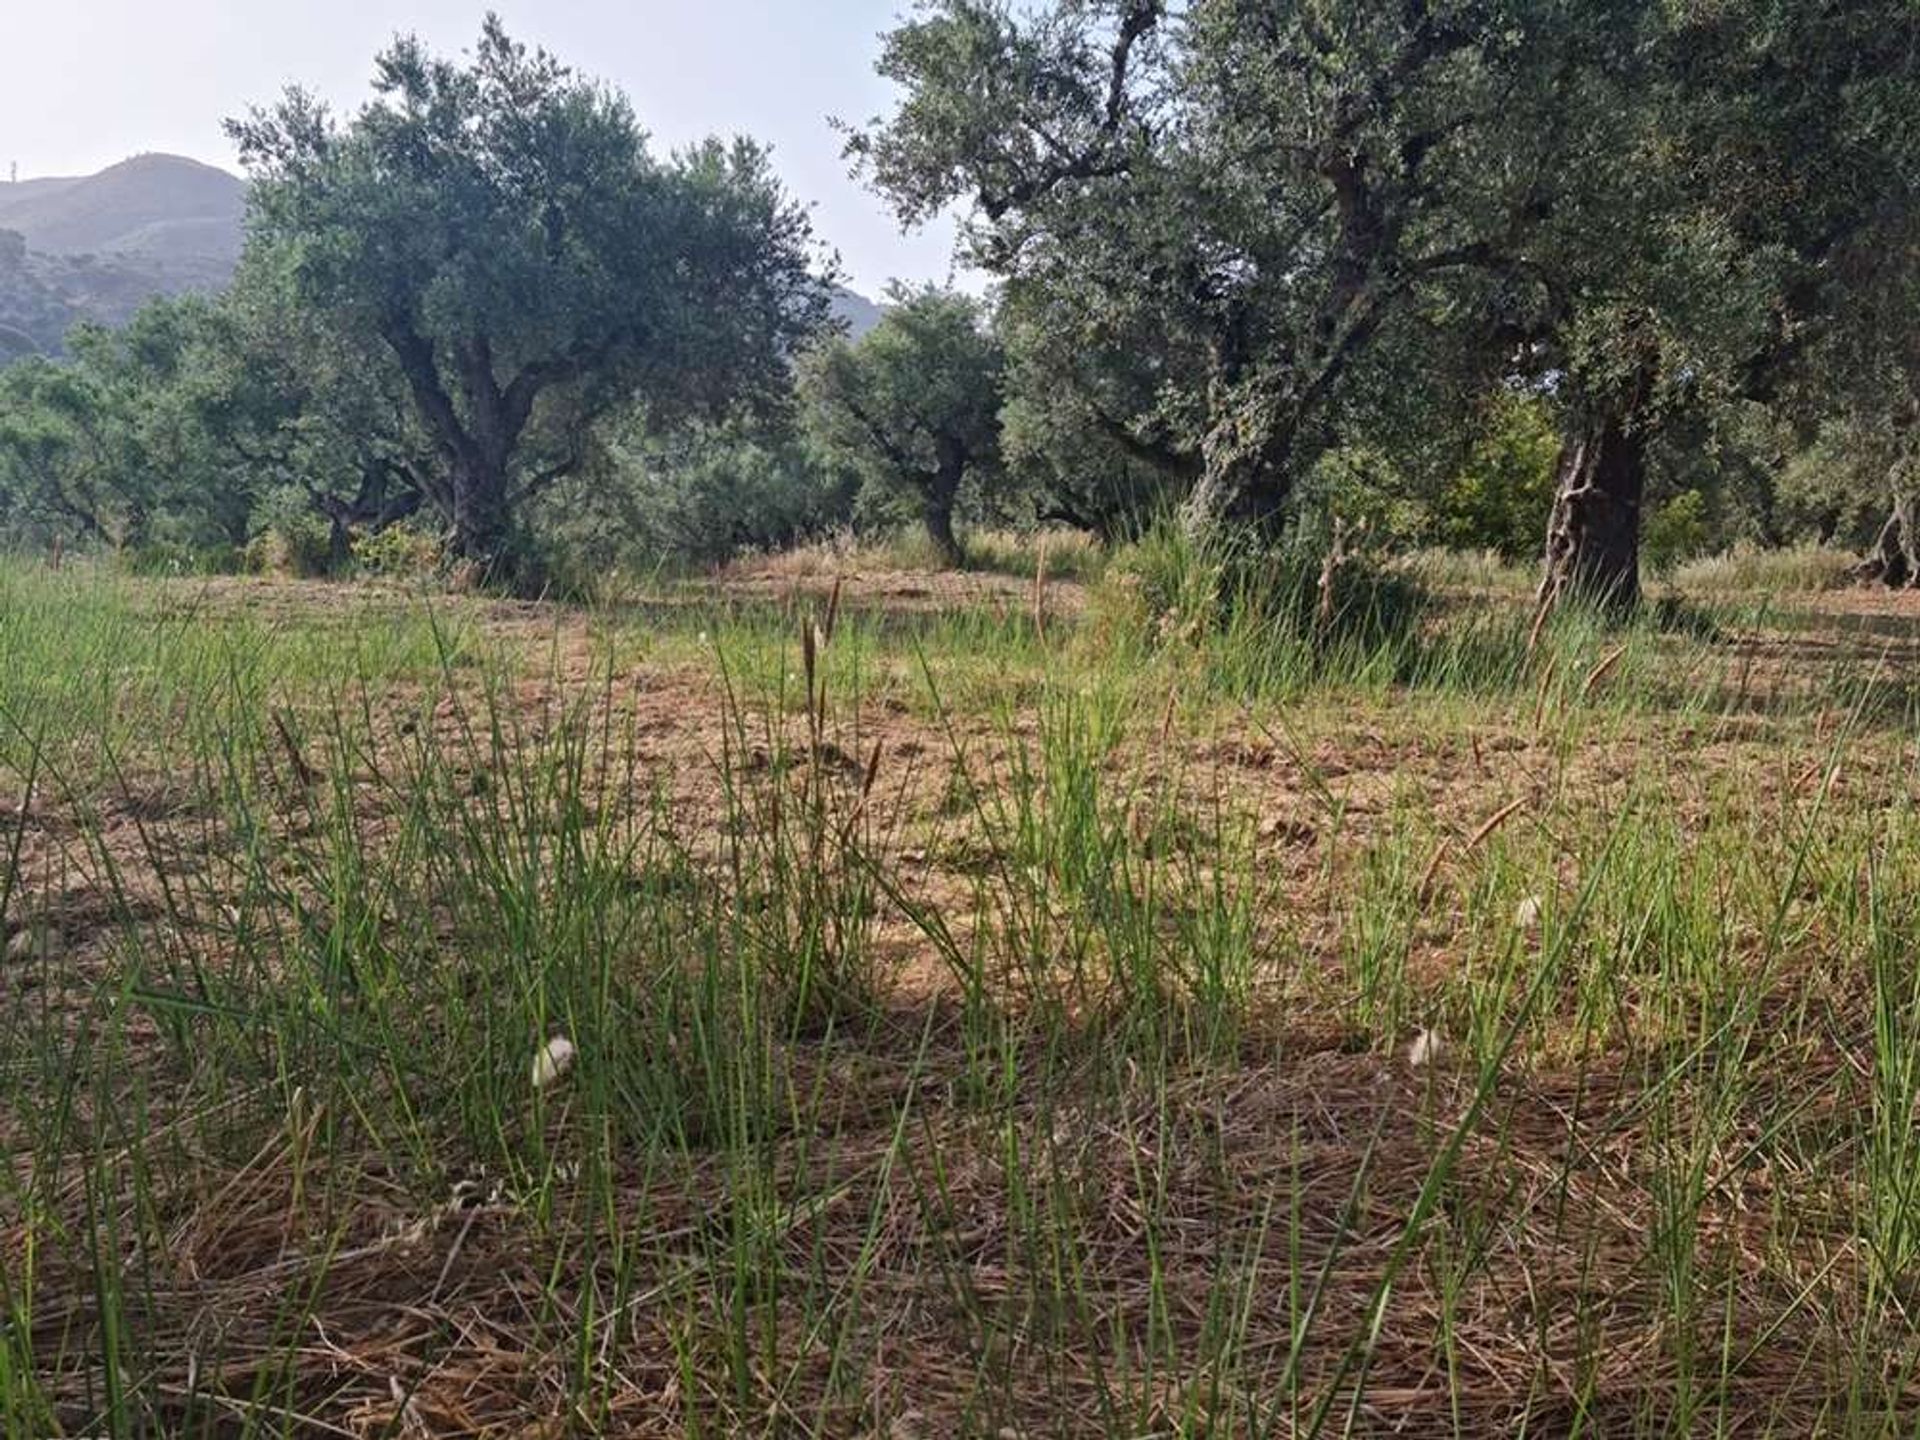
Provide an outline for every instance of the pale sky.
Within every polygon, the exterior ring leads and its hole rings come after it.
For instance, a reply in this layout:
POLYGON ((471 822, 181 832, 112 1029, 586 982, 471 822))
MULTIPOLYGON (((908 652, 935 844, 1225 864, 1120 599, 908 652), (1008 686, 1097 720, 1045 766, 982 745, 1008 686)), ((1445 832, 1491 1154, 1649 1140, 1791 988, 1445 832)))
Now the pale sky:
POLYGON ((398 31, 416 32, 444 54, 471 47, 486 8, 497 9, 516 38, 543 45, 577 69, 623 88, 658 145, 677 145, 711 133, 745 133, 770 143, 789 190, 814 206, 815 232, 839 250, 854 287, 876 297, 888 279, 948 280, 953 227, 944 222, 903 238, 882 203, 849 178, 828 115, 858 121, 888 108, 889 86, 872 73, 878 38, 910 0, 493 0, 311 0, 0 0, 0 50, 5 57, 0 94, 0 180, 15 161, 21 178, 89 173, 140 151, 163 151, 238 169, 219 123, 297 82, 347 112, 367 98, 372 56, 398 31))

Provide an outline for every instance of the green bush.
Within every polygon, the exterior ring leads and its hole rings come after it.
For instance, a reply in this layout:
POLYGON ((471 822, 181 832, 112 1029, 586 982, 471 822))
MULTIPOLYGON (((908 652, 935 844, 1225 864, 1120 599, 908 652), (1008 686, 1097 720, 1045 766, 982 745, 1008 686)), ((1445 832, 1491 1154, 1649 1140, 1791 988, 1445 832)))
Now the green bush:
POLYGON ((1546 401, 1537 396, 1503 392, 1486 406, 1484 428, 1459 471, 1444 484, 1432 508, 1432 540, 1447 548, 1465 551, 1491 550, 1508 559, 1526 559, 1538 554, 1552 505, 1560 441, 1546 401))
POLYGON ((1229 632, 1253 640, 1336 642, 1353 640, 1369 646, 1414 629, 1424 608, 1424 592, 1413 577, 1382 562, 1381 554, 1350 538, 1345 561, 1333 569, 1332 611, 1323 615, 1321 590, 1332 532, 1312 523, 1295 524, 1281 542, 1262 544, 1239 538, 1210 542, 1195 540, 1170 518, 1155 525, 1140 540, 1115 552, 1089 597, 1094 625, 1109 632, 1128 626, 1150 645, 1194 642, 1212 633, 1229 632))
POLYGON ((250 573, 312 578, 329 574, 332 568, 331 531, 328 522, 313 511, 304 494, 291 488, 274 491, 263 498, 255 516, 255 532, 243 555, 244 568, 250 573))
POLYGON ((446 557, 440 537, 414 525, 394 524, 376 532, 356 536, 352 542, 352 555, 357 567, 374 574, 399 577, 423 578, 439 574, 444 568, 446 557))
POLYGON ((1665 575, 1680 564, 1705 552, 1710 545, 1710 529, 1706 500, 1697 489, 1687 489, 1676 494, 1648 514, 1643 524, 1641 547, 1643 565, 1651 573, 1665 575))
POLYGON ((540 507, 534 525, 553 572, 599 576, 616 569, 651 570, 665 564, 697 567, 718 564, 743 553, 784 550, 845 528, 852 518, 856 481, 842 470, 822 462, 794 438, 743 422, 727 422, 654 437, 638 427, 614 438, 592 472, 550 494, 540 507))

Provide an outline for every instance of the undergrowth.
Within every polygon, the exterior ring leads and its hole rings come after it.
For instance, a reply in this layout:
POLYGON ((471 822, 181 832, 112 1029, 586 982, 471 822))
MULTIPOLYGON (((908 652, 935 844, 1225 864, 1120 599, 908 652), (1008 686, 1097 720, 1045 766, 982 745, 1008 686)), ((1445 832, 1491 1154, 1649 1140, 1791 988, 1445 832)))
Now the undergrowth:
POLYGON ((500 623, 479 603, 328 593, 275 613, 211 588, 1 569, 0 1054, 0 1411, 8 1434, 1129 1434, 1892 1433, 1913 1427, 1920 1079, 1910 705, 1888 651, 1791 663, 1729 617, 1692 629, 1444 603, 1352 576, 1328 615, 1316 582, 1131 558, 1077 625, 1016 612, 897 618, 826 599, 500 623))

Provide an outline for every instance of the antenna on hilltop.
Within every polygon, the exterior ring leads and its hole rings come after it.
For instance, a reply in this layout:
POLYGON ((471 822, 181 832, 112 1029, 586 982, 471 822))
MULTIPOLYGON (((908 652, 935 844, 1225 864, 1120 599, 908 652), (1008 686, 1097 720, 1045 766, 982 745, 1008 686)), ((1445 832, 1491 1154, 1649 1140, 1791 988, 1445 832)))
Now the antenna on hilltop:
POLYGON ((18 163, 15 159, 10 166, 10 183, 18 183, 18 163))

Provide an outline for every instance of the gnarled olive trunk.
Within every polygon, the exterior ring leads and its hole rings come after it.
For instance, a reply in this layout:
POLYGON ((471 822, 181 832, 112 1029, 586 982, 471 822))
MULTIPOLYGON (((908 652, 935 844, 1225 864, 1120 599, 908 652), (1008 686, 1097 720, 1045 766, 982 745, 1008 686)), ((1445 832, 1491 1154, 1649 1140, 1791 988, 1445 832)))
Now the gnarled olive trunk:
POLYGON ((490 563, 501 554, 509 533, 506 499, 506 477, 500 469, 481 463, 468 463, 460 466, 452 477, 452 545, 459 558, 480 563, 490 563))
POLYGON ((358 490, 351 498, 309 486, 309 505, 329 523, 329 572, 342 573, 351 562, 354 526, 365 526, 374 534, 417 511, 425 499, 417 484, 400 466, 374 459, 363 464, 358 490), (396 494, 390 487, 390 479, 407 479, 407 486, 396 494))
POLYGON ((317 496, 313 502, 327 520, 329 528, 328 553, 328 574, 338 575, 344 572, 352 561, 352 539, 348 507, 334 496, 317 496))
POLYGON ((964 552, 957 539, 954 524, 954 511, 968 461, 964 447, 949 437, 938 442, 938 464, 925 478, 921 486, 922 510, 925 527, 943 563, 949 567, 958 568, 964 563, 964 552))
POLYGON ((1582 417, 1564 441, 1558 462, 1555 499, 1549 520, 1539 604, 1543 611, 1569 598, 1580 598, 1617 610, 1631 609, 1639 600, 1639 546, 1646 473, 1646 434, 1630 408, 1600 409, 1582 417))
POLYGON ((483 461, 468 461, 457 466, 450 478, 450 544, 454 557, 473 567, 473 580, 480 585, 525 593, 538 589, 539 579, 513 522, 508 467, 483 461))
POLYGON ((496 379, 490 342, 481 334, 441 348, 428 340, 407 311, 397 308, 384 318, 382 332, 400 365, 421 416, 447 465, 444 483, 431 498, 449 527, 452 553, 472 568, 474 582, 529 592, 538 588, 539 580, 514 524, 515 492, 512 461, 542 389, 578 374, 576 360, 526 366, 511 384, 503 388, 496 379), (456 406, 448 387, 453 380, 464 402, 456 406))
POLYGON ((1243 529, 1270 538, 1279 532, 1288 493, 1286 462, 1292 451, 1291 427, 1247 433, 1249 427, 1232 417, 1214 428, 1203 445, 1203 468, 1181 511, 1181 526, 1189 538, 1209 542, 1230 529, 1243 529))
POLYGON ((1183 530, 1192 540, 1209 541, 1230 530, 1243 530, 1270 537, 1279 531, 1287 491, 1269 476, 1249 473, 1250 467, 1236 465, 1206 466, 1184 503, 1180 517, 1183 530))
POLYGON ((929 497, 924 508, 924 520, 927 531, 944 565, 958 568, 964 562, 964 552, 957 539, 953 521, 953 507, 951 499, 941 500, 929 497))
POLYGON ((1908 588, 1920 586, 1920 531, 1916 530, 1920 498, 1911 493, 1896 493, 1891 510, 1865 560, 1856 572, 1859 579, 1877 581, 1891 588, 1908 588))

